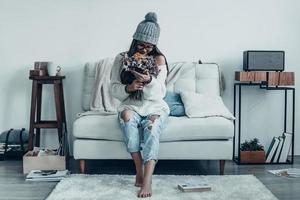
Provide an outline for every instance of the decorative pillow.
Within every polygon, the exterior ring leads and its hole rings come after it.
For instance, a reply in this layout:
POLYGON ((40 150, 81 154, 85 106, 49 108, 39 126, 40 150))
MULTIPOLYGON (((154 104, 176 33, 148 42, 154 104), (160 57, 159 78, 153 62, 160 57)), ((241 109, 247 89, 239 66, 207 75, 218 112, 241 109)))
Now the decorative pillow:
POLYGON ((183 102, 185 110, 186 115, 191 118, 202 117, 222 117, 226 118, 230 120, 234 120, 235 118, 234 117, 224 104, 222 99, 220 96, 214 95, 201 94, 193 92, 180 92, 181 98, 183 102))
POLYGON ((178 93, 167 91, 166 95, 164 99, 168 105, 170 109, 170 116, 175 116, 179 117, 181 116, 185 116, 185 111, 184 106, 179 93, 178 93))

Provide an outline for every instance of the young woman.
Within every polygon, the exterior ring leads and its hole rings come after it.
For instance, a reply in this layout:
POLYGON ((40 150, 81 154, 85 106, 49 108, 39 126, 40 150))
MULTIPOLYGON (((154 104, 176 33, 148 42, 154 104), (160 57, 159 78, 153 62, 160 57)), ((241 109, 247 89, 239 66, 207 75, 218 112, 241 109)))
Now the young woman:
POLYGON ((156 46, 159 38, 160 28, 157 22, 157 17, 155 13, 151 12, 145 16, 145 20, 139 23, 133 36, 133 40, 131 45, 129 51, 118 54, 115 59, 112 71, 111 85, 110 89, 113 96, 121 101, 118 111, 118 117, 126 146, 128 151, 131 155, 136 167, 136 175, 135 186, 141 187, 138 193, 138 197, 150 197, 152 194, 151 185, 153 172, 158 158, 159 144, 159 139, 162 132, 166 125, 168 116, 170 111, 168 105, 163 99, 166 93, 166 89, 165 82, 168 72, 167 62, 164 56, 156 46), (126 66, 131 58, 138 56, 150 60, 148 68, 143 72, 130 69, 126 66), (151 65, 151 58, 154 60, 153 65, 151 65))

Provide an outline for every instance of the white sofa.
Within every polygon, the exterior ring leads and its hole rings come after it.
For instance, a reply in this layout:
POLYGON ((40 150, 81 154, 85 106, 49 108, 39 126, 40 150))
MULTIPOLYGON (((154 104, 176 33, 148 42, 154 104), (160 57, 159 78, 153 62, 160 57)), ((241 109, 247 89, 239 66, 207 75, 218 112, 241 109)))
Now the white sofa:
MULTIPOLYGON (((233 152, 233 142, 234 128, 233 121, 222 117, 190 118, 186 116, 182 117, 176 117, 170 116, 167 126, 160 139, 159 160, 220 160, 220 174, 224 173, 225 160, 232 160, 233 152)), ((85 170, 85 160, 92 159, 131 159, 122 140, 122 135, 116 115, 100 116, 102 115, 88 115, 77 118, 73 124, 73 134, 75 138, 73 148, 74 158, 80 161, 80 170, 83 174, 85 170)), ((175 82, 167 86, 167 90, 171 91, 180 92, 181 90, 194 91, 198 93, 217 95, 221 95, 221 76, 219 67, 215 64, 208 64, 186 63, 188 67, 182 71, 180 75, 175 82)), ((86 65, 84 72, 84 85, 82 106, 84 111, 88 111, 92 88, 95 78, 95 68, 91 65, 86 65)), ((170 63, 169 68, 171 69, 176 63, 170 63)))

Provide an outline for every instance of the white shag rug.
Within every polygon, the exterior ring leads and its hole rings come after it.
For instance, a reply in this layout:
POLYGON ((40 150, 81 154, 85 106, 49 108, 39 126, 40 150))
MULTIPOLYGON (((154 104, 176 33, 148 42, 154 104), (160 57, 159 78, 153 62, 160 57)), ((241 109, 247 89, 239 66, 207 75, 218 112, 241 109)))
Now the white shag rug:
MULTIPOLYGON (((153 196, 145 199, 158 200, 239 200, 278 200, 257 178, 252 175, 229 175, 219 176, 215 175, 205 176, 189 176, 167 175, 153 175, 152 188, 153 196), (176 188, 179 183, 206 183, 212 185, 212 191, 200 192, 189 192, 183 193, 176 188)), ((47 200, 119 200, 126 200, 141 199, 137 197, 138 188, 134 186, 135 176, 131 175, 94 175, 74 174, 65 178, 58 183, 52 193, 48 196, 47 200)))

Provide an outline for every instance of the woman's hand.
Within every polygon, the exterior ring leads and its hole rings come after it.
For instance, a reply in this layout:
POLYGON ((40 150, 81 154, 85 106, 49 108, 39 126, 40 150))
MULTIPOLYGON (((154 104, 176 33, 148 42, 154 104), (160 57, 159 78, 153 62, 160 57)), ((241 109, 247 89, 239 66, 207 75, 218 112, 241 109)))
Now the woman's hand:
POLYGON ((127 92, 133 92, 139 90, 143 90, 144 85, 143 82, 142 82, 137 79, 135 79, 132 83, 127 86, 127 92))
POLYGON ((138 81, 144 83, 142 82, 146 82, 150 80, 150 75, 148 69, 145 73, 147 74, 144 74, 137 72, 133 70, 129 70, 136 78, 138 81))

